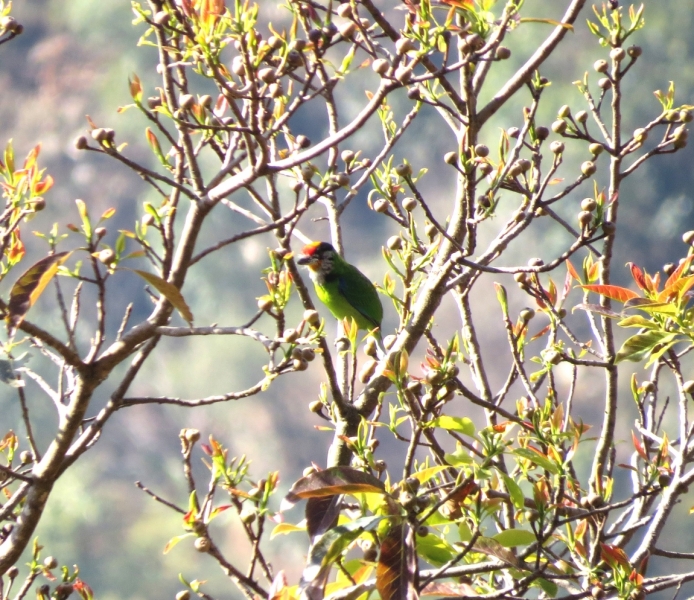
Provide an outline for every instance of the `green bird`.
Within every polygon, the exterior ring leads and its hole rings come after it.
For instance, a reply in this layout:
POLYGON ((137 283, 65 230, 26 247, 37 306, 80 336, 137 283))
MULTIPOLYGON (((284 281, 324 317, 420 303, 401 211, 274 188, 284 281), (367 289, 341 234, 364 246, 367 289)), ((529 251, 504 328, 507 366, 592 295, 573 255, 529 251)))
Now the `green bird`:
POLYGON ((383 308, 377 291, 371 281, 354 266, 345 261, 335 250, 333 246, 325 242, 312 242, 303 248, 298 264, 307 266, 319 300, 326 305, 334 317, 340 320, 350 317, 354 318, 359 329, 370 331, 380 328, 383 315, 383 308))

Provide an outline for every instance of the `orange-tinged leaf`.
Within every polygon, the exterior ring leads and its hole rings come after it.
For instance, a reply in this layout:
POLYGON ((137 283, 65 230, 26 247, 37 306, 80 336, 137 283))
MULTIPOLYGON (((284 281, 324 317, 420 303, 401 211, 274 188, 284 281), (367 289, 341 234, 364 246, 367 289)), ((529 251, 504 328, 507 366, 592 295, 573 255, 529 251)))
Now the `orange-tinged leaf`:
POLYGON ((567 269, 572 278, 579 282, 580 284, 581 280, 581 279, 578 273, 572 264, 570 260, 566 260, 567 269))
POLYGON ((101 222, 110 218, 116 213, 116 209, 114 208, 109 208, 103 213, 101 217, 101 222))
POLYGON ((17 328, 21 323, 29 309, 34 305, 36 301, 62 264, 67 260, 72 252, 63 252, 48 256, 34 264, 23 274, 19 278, 12 287, 8 304, 8 312, 7 316, 8 332, 10 336, 14 335, 17 328))
POLYGON ((601 558, 613 568, 620 566, 630 568, 631 566, 627 556, 623 550, 618 547, 602 543, 600 544, 601 552, 601 558))
POLYGON ((143 90, 141 82, 139 78, 135 73, 129 81, 130 91, 132 97, 137 104, 141 101, 143 90))
POLYGON ((694 255, 691 255, 686 258, 683 261, 668 278, 665 283, 665 290, 669 287, 682 277, 682 274, 688 270, 691 264, 692 260, 694 260, 694 255))
POLYGON ((579 286, 588 291, 593 292, 620 302, 625 302, 631 299, 640 297, 637 293, 629 289, 613 285, 591 284, 579 286))
POLYGON ((14 265, 20 261, 25 255, 25 247, 21 239, 19 229, 17 229, 12 232, 10 242, 10 247, 8 253, 8 260, 11 265, 14 265))
POLYGON ((185 301, 179 289, 170 283, 160 277, 145 271, 134 269, 132 271, 136 273, 161 293, 174 307, 184 319, 187 322, 192 325, 193 319, 193 315, 185 301))
POLYGON ((659 287, 660 281, 660 274, 658 271, 653 278, 648 273, 644 273, 645 282, 646 284, 646 288, 651 292, 657 292, 659 287))
POLYGON ((671 284, 666 286, 664 290, 658 295, 658 301, 663 302, 670 298, 675 297, 675 296, 680 300, 684 295, 694 284, 694 275, 676 280, 671 284))
POLYGON ((54 180, 52 176, 48 175, 43 181, 38 182, 33 185, 32 190, 35 195, 41 195, 43 194, 52 188, 54 184, 54 180))
POLYGON ((348 493, 385 493, 385 486, 380 480, 369 474, 351 467, 333 467, 311 474, 298 480, 292 487, 283 500, 281 510, 286 510, 302 499, 322 497, 348 493))

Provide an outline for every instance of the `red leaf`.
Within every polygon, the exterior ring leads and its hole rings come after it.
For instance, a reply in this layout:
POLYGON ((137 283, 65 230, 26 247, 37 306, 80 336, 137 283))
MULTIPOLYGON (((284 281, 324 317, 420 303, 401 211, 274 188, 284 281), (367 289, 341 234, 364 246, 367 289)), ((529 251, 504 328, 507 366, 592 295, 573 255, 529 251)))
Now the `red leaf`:
POLYGON ((406 524, 394 524, 389 532, 382 542, 376 574, 376 587, 382 600, 416 600, 417 594, 414 583, 416 568, 414 537, 411 525, 406 524))
POLYGON ((601 543, 600 545, 601 549, 601 558, 610 565, 610 567, 614 568, 618 566, 629 568, 631 567, 627 556, 623 550, 619 547, 601 543))
POLYGON ((601 295, 620 302, 625 302, 631 299, 640 297, 637 293, 629 289, 613 285, 589 284, 591 285, 585 285, 579 286, 588 291, 597 293, 601 295))
POLYGON ((631 269, 632 276, 638 287, 642 290, 646 290, 648 286, 647 285, 642 269, 634 263, 628 262, 627 265, 631 269))
POLYGON ((643 460, 647 462, 650 462, 648 457, 642 445, 636 436, 635 432, 632 430, 631 435, 632 433, 632 439, 634 447, 636 451, 643 460))

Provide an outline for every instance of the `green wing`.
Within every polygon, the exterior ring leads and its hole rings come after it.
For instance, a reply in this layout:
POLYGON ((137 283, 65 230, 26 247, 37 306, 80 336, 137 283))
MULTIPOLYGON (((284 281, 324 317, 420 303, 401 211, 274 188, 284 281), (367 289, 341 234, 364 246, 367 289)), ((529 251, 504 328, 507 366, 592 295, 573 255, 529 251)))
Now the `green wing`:
POLYGON ((380 327, 383 316, 383 308, 377 291, 371 281, 355 267, 346 262, 338 275, 338 291, 354 309, 372 324, 372 327, 380 327))

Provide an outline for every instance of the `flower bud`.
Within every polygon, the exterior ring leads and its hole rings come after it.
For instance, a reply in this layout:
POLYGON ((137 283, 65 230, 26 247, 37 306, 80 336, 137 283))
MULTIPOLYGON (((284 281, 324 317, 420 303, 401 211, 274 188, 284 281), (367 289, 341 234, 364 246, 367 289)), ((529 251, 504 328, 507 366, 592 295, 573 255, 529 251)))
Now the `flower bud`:
POLYGON ((581 164, 581 171, 585 176, 589 176, 593 175, 596 171, 596 167, 594 163, 591 161, 586 161, 581 164))
POLYGON ((78 150, 83 150, 87 148, 88 146, 88 142, 86 137, 82 135, 78 137, 75 141, 75 148, 78 150))
POLYGON ((550 149, 554 154, 558 155, 563 153, 565 149, 565 145, 563 142, 559 141, 553 141, 550 145, 550 149))
POLYGON ((396 41, 395 46, 397 54, 401 55, 409 52, 415 50, 415 46, 411 39, 405 37, 401 37, 396 41))
POLYGON ((597 202, 592 198, 585 198, 585 199, 581 201, 581 210, 590 212, 594 211, 597 206, 597 202))
POLYGON ((201 553, 206 553, 210 550, 211 544, 209 537, 197 537, 194 543, 194 546, 197 551, 201 553))
POLYGON ((595 62, 593 66, 594 66, 594 70, 599 73, 606 73, 609 67, 609 66, 606 60, 600 59, 595 62))
POLYGON ((486 158, 489 154, 489 149, 486 145, 482 144, 477 144, 474 148, 474 152, 477 157, 486 158))
POLYGON ((562 134, 566 131, 567 127, 567 122, 563 119, 558 119, 552 123, 551 127, 552 131, 558 134, 562 134))
POLYGON ((336 10, 337 14, 341 17, 347 19, 352 18, 353 16, 352 8, 349 2, 344 2, 338 6, 336 10))
POLYGON ((371 378, 375 372, 377 364, 377 361, 373 359, 369 359, 363 365, 359 372, 359 379, 361 383, 367 383, 371 378))
POLYGON ((390 236, 387 241, 386 244, 389 249, 396 251, 402 249, 403 245, 402 237, 397 236, 390 236))
POLYGON ((610 52, 610 58, 616 61, 616 62, 620 62, 624 59, 626 55, 626 51, 623 48, 619 47, 615 47, 617 48, 613 48, 610 52))
POLYGON ((195 97, 191 94, 183 94, 179 96, 179 106, 181 110, 186 111, 191 109, 195 104, 195 97))
POLYGON ((413 211, 416 208, 417 204, 417 200, 412 197, 405 197, 402 201, 402 208, 409 212, 413 211))
POLYGON ((503 46, 499 46, 496 50, 495 54, 497 59, 500 60, 506 60, 510 58, 511 56, 511 50, 508 48, 503 46))
POLYGON ((394 169, 397 175, 401 177, 408 177, 412 175, 412 166, 407 163, 403 163, 398 165, 394 169))
POLYGON ((98 260, 107 265, 111 264, 115 258, 115 252, 111 249, 107 248, 98 252, 97 256, 98 260))
POLYGON ((589 227, 593 220, 593 216, 591 212, 587 211, 581 211, 578 215, 578 221, 582 228, 589 227))
POLYGON ((388 205, 387 201, 383 198, 379 198, 373 202, 373 211, 380 213, 384 213, 388 211, 388 205))
POLYGON ((390 63, 385 59, 377 59, 372 62, 372 69, 377 73, 382 76, 386 74, 390 67, 390 63))

